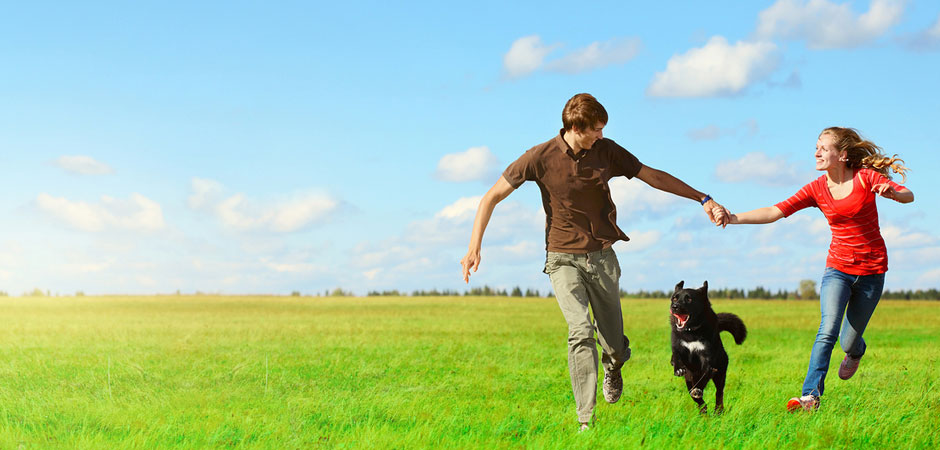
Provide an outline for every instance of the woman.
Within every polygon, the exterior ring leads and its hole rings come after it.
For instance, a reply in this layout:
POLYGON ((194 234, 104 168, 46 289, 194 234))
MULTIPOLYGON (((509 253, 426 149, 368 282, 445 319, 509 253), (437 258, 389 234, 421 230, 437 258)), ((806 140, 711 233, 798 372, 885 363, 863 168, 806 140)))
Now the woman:
POLYGON ((881 296, 887 264, 886 247, 879 228, 875 199, 877 195, 903 203, 910 203, 915 199, 912 191, 891 181, 888 168, 904 176, 903 160, 886 157, 875 144, 860 137, 855 129, 832 127, 822 131, 815 146, 816 170, 826 172, 784 202, 731 216, 730 224, 758 224, 771 223, 807 207, 818 207, 827 218, 833 233, 820 290, 821 322, 811 354, 809 366, 800 397, 791 398, 786 405, 789 411, 818 409, 833 347, 838 336, 845 355, 839 370, 840 379, 847 380, 855 373, 867 347, 862 335, 881 296), (844 314, 845 320, 839 331, 844 314))

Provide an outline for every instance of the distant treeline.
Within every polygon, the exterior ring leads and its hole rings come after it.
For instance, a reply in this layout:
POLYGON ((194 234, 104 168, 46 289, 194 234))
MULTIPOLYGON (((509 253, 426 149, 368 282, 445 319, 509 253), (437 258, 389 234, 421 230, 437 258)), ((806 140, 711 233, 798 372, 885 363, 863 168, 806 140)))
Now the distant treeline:
MULTIPOLYGON (((510 290, 493 288, 485 285, 482 287, 478 287, 461 292, 453 290, 416 290, 411 292, 409 296, 496 296, 519 297, 555 297, 550 290, 543 296, 538 290, 528 289, 524 291, 518 286, 510 290)), ((709 290, 709 296, 715 298, 725 298, 778 299, 801 298, 796 292, 781 290, 775 293, 761 287, 751 290, 745 291, 741 289, 727 289, 709 290)), ((628 298, 671 298, 672 292, 658 290, 654 291, 641 290, 632 292, 621 289, 620 296, 628 298)), ((367 296, 408 296, 409 293, 396 290, 368 292, 367 296)))
MULTIPOLYGON (((448 289, 415 290, 410 293, 398 290, 368 291, 367 296, 421 297, 426 296, 491 296, 514 297, 539 297, 550 298, 555 296, 550 290, 544 294, 534 289, 522 289, 517 286, 510 290, 493 288, 485 285, 481 287, 476 287, 462 292, 448 289)), ((709 297, 717 299, 740 299, 783 300, 818 299, 818 295, 815 291, 815 283, 804 279, 799 290, 791 291, 781 289, 774 292, 759 286, 750 290, 722 288, 709 290, 709 297)), ((927 300, 936 301, 940 300, 940 290, 933 288, 926 290, 885 290, 882 295, 882 299, 891 300, 927 300)), ((662 299, 671 298, 672 291, 659 290, 649 291, 644 290, 632 291, 621 290, 619 295, 623 298, 662 299)), ((348 297, 357 296, 351 291, 337 288, 313 295, 319 297, 348 297)), ((45 297, 53 296, 52 292, 35 289, 30 292, 23 292, 22 297, 45 297)), ((0 297, 9 297, 9 292, 0 290, 0 297)), ((206 294, 197 290, 194 295, 223 295, 221 294, 206 294)), ((300 291, 292 291, 291 296, 303 296, 300 291)), ((73 296, 84 296, 84 291, 76 291, 73 296)), ((175 295, 182 295, 178 290, 175 295)), ((54 296, 60 296, 56 292, 54 296)))
MULTIPOLYGON (((485 285, 482 287, 477 287, 462 292, 447 289, 441 290, 434 289, 426 291, 424 290, 416 290, 411 292, 410 296, 496 296, 517 297, 554 297, 553 293, 550 291, 544 296, 538 290, 528 289, 524 291, 518 286, 510 290, 502 289, 496 289, 485 285)), ((367 296, 405 296, 409 295, 407 292, 401 292, 397 290, 392 290, 388 291, 369 291, 367 296)))
POLYGON ((894 291, 886 290, 882 295, 882 299, 899 300, 940 300, 940 291, 934 288, 925 291, 921 290, 894 291))
MULTIPOLYGON (((767 300, 774 299, 799 299, 803 297, 796 291, 779 290, 775 293, 762 287, 758 287, 751 290, 721 288, 723 289, 709 289, 708 293, 710 298, 730 299, 763 299, 767 300)), ((621 290, 621 297, 652 298, 670 298, 673 292, 661 291, 648 291, 640 290, 632 293, 621 290)), ((804 296, 811 296, 816 294, 804 294, 804 296)))
MULTIPOLYGON (((494 296, 517 297, 554 297, 553 293, 549 291, 543 295, 537 290, 529 289, 523 290, 517 286, 510 290, 493 288, 489 286, 483 286, 470 289, 462 292, 448 289, 415 290, 410 293, 397 290, 377 291, 369 291, 367 296, 411 296, 415 297, 428 296, 494 296)), ((717 299, 749 299, 772 300, 809 300, 818 299, 818 295, 815 291, 806 289, 790 291, 782 289, 774 291, 759 286, 753 289, 747 290, 736 288, 709 289, 709 297, 717 299)), ((891 300, 940 300, 940 292, 937 288, 927 290, 906 290, 895 291, 887 290, 883 292, 882 299, 891 300)), ((661 299, 671 298, 672 292, 661 290, 648 291, 644 290, 632 291, 621 290, 620 294, 622 298, 661 299)), ((346 295, 353 295, 338 289, 330 293, 334 296, 341 291, 346 295)), ((816 287, 812 285, 804 287, 816 287)))

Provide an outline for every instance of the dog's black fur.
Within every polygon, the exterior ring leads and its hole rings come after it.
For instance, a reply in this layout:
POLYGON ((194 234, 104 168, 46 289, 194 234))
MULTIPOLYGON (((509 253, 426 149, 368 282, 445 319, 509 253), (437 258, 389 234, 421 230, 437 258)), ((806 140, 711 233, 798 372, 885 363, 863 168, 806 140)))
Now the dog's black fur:
POLYGON ((719 414, 723 411, 723 397, 728 365, 728 357, 719 335, 720 331, 728 331, 733 335, 736 344, 742 344, 747 334, 746 326, 739 317, 730 313, 714 313, 707 295, 707 281, 698 289, 683 289, 684 281, 680 281, 676 286, 671 300, 670 315, 672 357, 671 362, 674 368, 674 376, 684 376, 691 397, 697 404, 701 413, 707 413, 707 407, 703 399, 703 391, 709 381, 713 381, 716 389, 716 397, 715 412, 719 414))

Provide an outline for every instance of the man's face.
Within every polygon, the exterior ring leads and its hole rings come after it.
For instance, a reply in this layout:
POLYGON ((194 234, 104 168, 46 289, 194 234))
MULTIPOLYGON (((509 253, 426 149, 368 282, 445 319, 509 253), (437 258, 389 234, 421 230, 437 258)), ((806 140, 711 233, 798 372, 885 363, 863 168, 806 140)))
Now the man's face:
POLYGON ((576 127, 572 130, 575 135, 576 141, 582 149, 590 149, 596 141, 603 138, 603 129, 606 124, 599 122, 593 127, 581 130, 576 127))

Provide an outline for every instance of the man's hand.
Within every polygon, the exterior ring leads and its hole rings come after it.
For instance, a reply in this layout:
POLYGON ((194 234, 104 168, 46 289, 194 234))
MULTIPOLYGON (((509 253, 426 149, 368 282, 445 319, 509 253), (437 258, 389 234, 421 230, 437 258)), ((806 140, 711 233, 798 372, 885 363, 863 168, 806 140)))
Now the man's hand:
POLYGON ((731 218, 731 213, 723 206, 719 204, 712 199, 709 199, 703 206, 706 213, 711 221, 717 226, 726 227, 731 218))
POLYGON ((469 250, 468 252, 460 262, 462 268, 463 276, 465 283, 469 283, 470 273, 471 268, 475 272, 477 272, 480 261, 480 250, 469 250))
POLYGON ((510 185, 506 178, 501 176, 490 190, 484 195, 479 204, 475 218, 467 253, 461 261, 463 276, 465 283, 469 283, 470 270, 477 271, 480 261, 480 250, 485 229, 496 205, 513 192, 515 188, 510 185))

